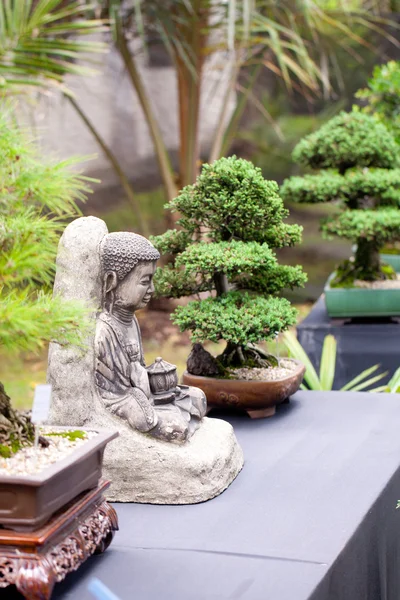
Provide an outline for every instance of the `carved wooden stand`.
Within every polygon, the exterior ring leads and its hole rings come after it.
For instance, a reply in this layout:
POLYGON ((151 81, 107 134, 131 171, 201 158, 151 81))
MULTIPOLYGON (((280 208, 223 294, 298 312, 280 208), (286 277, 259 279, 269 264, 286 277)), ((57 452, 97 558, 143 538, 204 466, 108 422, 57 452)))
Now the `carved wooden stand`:
POLYGON ((13 584, 27 600, 49 600, 55 583, 64 579, 67 574, 77 569, 90 555, 104 552, 111 542, 118 525, 116 511, 103 499, 103 492, 110 486, 109 482, 102 482, 96 489, 83 494, 56 514, 47 524, 35 532, 25 533, 0 529, 0 589, 13 584))

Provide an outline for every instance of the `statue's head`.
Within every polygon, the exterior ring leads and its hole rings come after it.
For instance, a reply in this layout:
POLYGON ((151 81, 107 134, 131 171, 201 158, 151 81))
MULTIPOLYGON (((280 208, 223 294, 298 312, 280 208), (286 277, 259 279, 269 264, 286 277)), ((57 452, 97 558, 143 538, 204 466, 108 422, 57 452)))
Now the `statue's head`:
POLYGON ((115 306, 119 306, 134 311, 145 306, 149 301, 154 291, 153 278, 156 267, 156 263, 160 255, 154 246, 144 237, 134 233, 126 232, 108 233, 104 238, 101 245, 100 253, 103 275, 104 304, 109 309, 115 306))

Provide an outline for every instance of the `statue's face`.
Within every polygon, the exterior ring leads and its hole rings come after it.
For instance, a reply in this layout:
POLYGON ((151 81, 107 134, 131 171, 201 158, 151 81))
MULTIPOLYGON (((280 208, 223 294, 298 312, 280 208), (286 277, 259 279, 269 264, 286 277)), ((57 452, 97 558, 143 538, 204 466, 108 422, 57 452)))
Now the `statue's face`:
POLYGON ((144 307, 150 300, 154 292, 153 276, 156 268, 156 261, 152 262, 146 262, 138 263, 134 269, 119 283, 115 290, 115 304, 134 311, 144 307))

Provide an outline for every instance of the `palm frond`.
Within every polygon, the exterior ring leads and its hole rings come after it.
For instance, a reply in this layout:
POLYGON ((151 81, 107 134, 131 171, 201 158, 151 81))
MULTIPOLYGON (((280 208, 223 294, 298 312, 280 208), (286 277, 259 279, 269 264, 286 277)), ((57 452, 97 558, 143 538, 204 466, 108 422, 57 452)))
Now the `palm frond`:
POLYGON ((368 379, 357 385, 349 388, 349 391, 361 391, 379 381, 385 377, 388 373, 387 371, 386 371, 368 379))
MULTIPOLYGON (((307 354, 293 333, 289 332, 285 332, 283 336, 283 341, 291 356, 299 360, 305 365, 306 369, 304 380, 309 390, 323 390, 328 391, 332 390, 335 375, 336 363, 336 351, 337 345, 336 340, 333 335, 327 335, 324 339, 321 355, 319 377, 317 374, 307 354)), ((387 372, 379 373, 370 377, 378 369, 380 365, 375 365, 362 372, 341 388, 340 391, 361 391, 383 379, 387 374, 387 372)), ((400 368, 393 378, 394 384, 400 384, 400 368)), ((369 391, 388 391, 387 385, 369 391)))
POLYGON ((86 36, 106 30, 103 21, 85 18, 93 7, 89 5, 84 6, 79 0, 74 0, 66 6, 64 0, 40 0, 35 5, 29 0, 4 0, 0 5, 0 72, 2 88, 6 90, 11 86, 26 85, 61 88, 65 93, 70 93, 64 82, 64 76, 68 74, 77 74, 81 75, 89 73, 90 69, 77 63, 84 53, 96 53, 105 51, 106 47, 103 43, 90 40, 75 39, 76 36, 86 36))
POLYGON ((295 336, 292 332, 287 331, 283 335, 283 341, 289 353, 289 355, 301 361, 306 368, 304 379, 309 389, 314 390, 320 390, 322 389, 320 381, 316 372, 308 356, 295 336))
POLYGON ((400 366, 395 372, 391 379, 390 380, 387 385, 389 393, 397 393, 399 392, 400 384, 400 366))
POLYGON ((368 377, 378 369, 380 365, 378 364, 377 364, 365 370, 354 378, 341 388, 341 391, 347 391, 354 390, 354 389, 361 381, 367 377, 368 377))

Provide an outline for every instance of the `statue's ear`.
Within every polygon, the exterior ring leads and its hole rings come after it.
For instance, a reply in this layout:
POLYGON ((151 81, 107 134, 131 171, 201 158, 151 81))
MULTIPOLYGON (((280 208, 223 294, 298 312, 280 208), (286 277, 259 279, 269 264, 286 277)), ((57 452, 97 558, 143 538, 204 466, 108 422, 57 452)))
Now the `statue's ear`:
POLYGON ((105 274, 104 279, 104 293, 106 294, 111 291, 115 289, 117 286, 117 275, 115 271, 109 271, 105 274))

